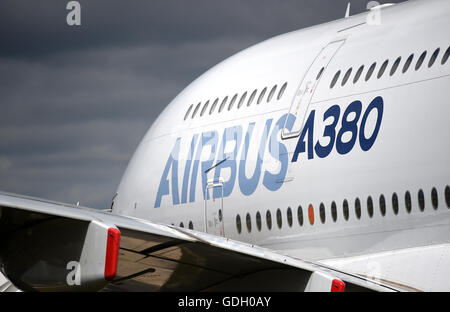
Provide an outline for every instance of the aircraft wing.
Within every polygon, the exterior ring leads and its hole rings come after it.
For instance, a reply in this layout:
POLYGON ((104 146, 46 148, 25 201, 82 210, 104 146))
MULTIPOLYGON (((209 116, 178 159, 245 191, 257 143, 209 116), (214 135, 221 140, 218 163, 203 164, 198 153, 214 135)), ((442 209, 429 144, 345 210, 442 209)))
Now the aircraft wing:
POLYGON ((0 267, 3 274, 18 288, 24 290, 53 291, 103 290, 138 291, 330 291, 355 290, 396 291, 397 289, 316 263, 288 257, 264 248, 204 233, 113 214, 107 212, 11 194, 0 193, 0 267))

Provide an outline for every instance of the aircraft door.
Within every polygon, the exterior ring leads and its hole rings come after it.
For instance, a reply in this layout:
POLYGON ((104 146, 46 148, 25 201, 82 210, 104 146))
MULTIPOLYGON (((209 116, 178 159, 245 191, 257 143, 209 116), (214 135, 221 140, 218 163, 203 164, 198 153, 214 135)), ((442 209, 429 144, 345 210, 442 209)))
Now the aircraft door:
POLYGON ((224 236, 223 208, 223 178, 218 181, 209 180, 206 187, 205 212, 205 228, 206 232, 212 234, 220 236, 224 236))
POLYGON ((282 137, 284 139, 292 138, 299 136, 306 120, 308 108, 317 86, 323 74, 331 60, 344 43, 346 39, 337 39, 331 42, 320 51, 304 76, 294 96, 289 112, 295 116, 296 118, 291 130, 290 130, 283 126, 282 137))

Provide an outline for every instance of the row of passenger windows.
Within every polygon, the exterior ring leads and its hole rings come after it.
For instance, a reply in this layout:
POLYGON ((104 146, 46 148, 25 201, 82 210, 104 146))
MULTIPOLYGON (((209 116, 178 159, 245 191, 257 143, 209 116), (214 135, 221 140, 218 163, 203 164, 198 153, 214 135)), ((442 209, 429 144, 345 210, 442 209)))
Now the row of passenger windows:
MULTIPOLYGON (((258 105, 262 103, 267 92, 269 88, 265 87, 258 95, 258 90, 256 89, 251 93, 247 100, 248 93, 244 92, 240 97, 238 103, 237 100, 239 96, 237 92, 231 99, 229 103, 228 103, 229 96, 224 97, 218 106, 219 103, 219 98, 215 98, 210 107, 210 102, 209 100, 204 103, 202 107, 201 102, 197 104, 194 109, 194 104, 190 105, 185 115, 184 120, 188 119, 191 115, 191 119, 195 118, 197 115, 201 117, 205 115, 209 107, 209 115, 213 114, 216 110, 218 113, 221 113, 228 104, 227 110, 230 111, 234 107, 237 101, 237 108, 239 109, 244 106, 245 102, 247 107, 251 105, 256 97, 256 104, 258 105)), ((287 82, 285 82, 279 90, 277 85, 273 86, 268 93, 266 100, 267 104, 273 99, 278 89, 278 93, 275 100, 280 100, 284 93, 287 86, 287 82)))
MULTIPOLYGON (((399 67, 403 57, 398 57, 392 65, 390 69, 389 75, 392 76, 396 73, 399 67)), ((419 70, 424 62, 427 55, 427 51, 424 51, 419 57, 416 62, 415 67, 415 71, 419 70)), ((428 68, 431 68, 434 64, 440 53, 440 48, 437 48, 433 53, 430 58, 428 62, 428 68)), ((389 64, 389 60, 385 60, 381 66, 378 71, 377 78, 380 79, 384 74, 389 64)), ((411 54, 403 65, 402 73, 406 73, 414 59, 415 55, 411 54)), ((370 67, 367 72, 365 76, 365 81, 368 81, 372 76, 376 68, 377 64, 375 61, 370 67)), ((353 80, 353 84, 356 84, 360 78, 364 70, 365 65, 361 65, 354 76, 353 80)), ((348 82, 353 70, 352 66, 346 72, 341 82, 341 86, 344 86, 348 82)), ((341 70, 338 70, 334 76, 330 84, 330 88, 333 88, 336 84, 338 80, 341 75, 341 70)), ((450 46, 446 51, 441 60, 441 64, 444 65, 447 61, 450 55, 450 46)), ((324 69, 322 68, 316 78, 319 79, 324 69)))
MULTIPOLYGON (((412 212, 412 201, 410 191, 405 191, 404 200, 405 209, 408 214, 412 212)), ((431 191, 431 205, 435 211, 437 210, 439 203, 437 188, 433 187, 431 191)), ((357 197, 354 201, 354 209, 356 218, 361 220, 362 210, 362 201, 357 197)), ((345 221, 349 220, 350 209, 349 202, 344 198, 342 205, 342 215, 345 221)), ((418 192, 418 207, 422 213, 425 209, 426 204, 424 192, 420 189, 418 192)), ((391 199, 393 213, 397 215, 399 211, 399 198, 397 193, 393 193, 391 199)), ((384 217, 386 214, 386 197, 382 194, 378 198, 380 214, 384 217)), ((370 195, 366 201, 367 213, 371 219, 374 214, 374 201, 370 195)), ((331 218, 335 223, 338 217, 338 208, 336 202, 334 200, 330 206, 331 218)), ((321 203, 319 206, 319 216, 322 224, 326 223, 326 212, 325 204, 321 203)), ((298 206, 297 211, 297 218, 299 226, 303 226, 304 220, 304 215, 302 206, 298 206)), ((266 210, 265 221, 268 231, 272 229, 272 215, 270 210, 266 210)), ((293 212, 290 206, 286 211, 286 220, 289 227, 293 226, 293 212)), ((283 218, 281 210, 277 208, 276 215, 276 222, 279 229, 281 229, 283 224, 283 218)), ((444 196, 447 208, 450 208, 450 186, 446 185, 444 192, 444 196)), ((309 205, 307 213, 310 224, 313 225, 315 221, 313 205, 309 205)), ((261 231, 262 227, 262 214, 258 211, 255 218, 257 231, 261 231)), ((252 232, 252 216, 247 212, 245 220, 248 233, 252 232)), ((239 213, 236 217, 236 227, 239 234, 242 232, 242 223, 239 213)))
MULTIPOLYGON (((230 111, 234 106, 239 96, 237 92, 231 99, 229 103, 228 102, 229 97, 227 96, 223 98, 217 110, 216 109, 219 103, 219 98, 216 98, 211 105, 209 100, 204 103, 202 108, 202 104, 200 101, 194 108, 194 104, 190 105, 184 117, 186 121, 190 115, 193 120, 197 115, 203 117, 209 108, 209 115, 213 114, 216 110, 220 114, 228 104, 227 110, 230 111)), ((246 106, 250 106, 256 98, 258 91, 256 88, 246 101, 248 93, 245 92, 241 95, 237 105, 236 105, 238 109, 244 106, 246 102, 246 106)), ((392 77, 399 67, 403 57, 398 57, 392 65, 389 73, 392 77)), ((440 53, 440 48, 437 48, 431 56, 428 62, 428 67, 431 68, 434 64, 440 53)), ((402 68, 402 73, 406 73, 414 59, 415 55, 411 54, 407 59, 402 68)), ((415 66, 416 71, 420 69, 427 55, 427 51, 424 51, 417 60, 415 66)), ((389 64, 389 60, 385 60, 378 71, 377 78, 380 79, 384 74, 389 64)), ((369 68, 365 76, 365 81, 368 81, 372 76, 376 68, 377 64, 375 61, 369 68)), ((365 66, 361 65, 354 75, 353 84, 356 84, 362 75, 365 66)), ((352 66, 346 72, 341 82, 341 86, 343 86, 348 82, 353 70, 352 66)), ((276 85, 272 87, 265 101, 270 102, 273 98, 279 86, 276 85)), ((341 75, 341 70, 338 70, 331 81, 330 88, 335 86, 341 75)), ((268 89, 265 87, 259 94, 256 101, 258 105, 262 102, 268 89)), ((285 82, 279 91, 275 99, 280 100, 287 86, 287 82, 285 82)), ((450 46, 446 51, 441 60, 441 64, 444 65, 447 61, 450 55, 450 46)), ((321 68, 316 79, 320 78, 325 68, 321 68)))

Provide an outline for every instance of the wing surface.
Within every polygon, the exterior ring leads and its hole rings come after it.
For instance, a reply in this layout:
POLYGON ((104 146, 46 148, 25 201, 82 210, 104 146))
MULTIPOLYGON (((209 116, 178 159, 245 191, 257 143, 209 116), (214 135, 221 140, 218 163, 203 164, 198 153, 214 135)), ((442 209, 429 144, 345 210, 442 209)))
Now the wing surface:
POLYGON ((200 232, 114 214, 108 212, 0 192, 0 267, 3 274, 18 288, 24 290, 53 291, 102 290, 116 291, 334 291, 350 290, 398 291, 392 287, 319 264, 285 256, 268 249, 200 232))

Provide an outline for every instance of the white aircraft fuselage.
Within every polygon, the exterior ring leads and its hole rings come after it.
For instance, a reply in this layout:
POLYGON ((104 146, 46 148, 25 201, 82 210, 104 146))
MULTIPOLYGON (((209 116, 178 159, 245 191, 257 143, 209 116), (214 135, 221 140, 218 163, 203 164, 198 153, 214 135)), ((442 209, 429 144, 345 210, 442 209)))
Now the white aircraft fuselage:
POLYGON ((293 257, 317 261, 354 273, 419 290, 450 290, 447 277, 450 272, 450 139, 449 107, 450 67, 449 52, 450 2, 446 0, 414 1, 372 10, 355 16, 275 37, 247 49, 218 64, 193 82, 168 105, 148 131, 131 160, 117 191, 111 212, 223 236, 268 248, 293 257))

